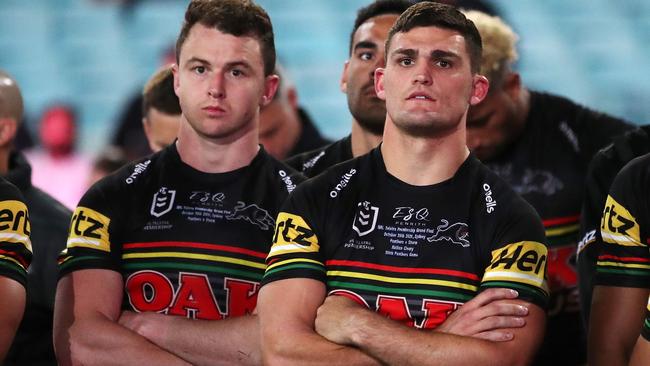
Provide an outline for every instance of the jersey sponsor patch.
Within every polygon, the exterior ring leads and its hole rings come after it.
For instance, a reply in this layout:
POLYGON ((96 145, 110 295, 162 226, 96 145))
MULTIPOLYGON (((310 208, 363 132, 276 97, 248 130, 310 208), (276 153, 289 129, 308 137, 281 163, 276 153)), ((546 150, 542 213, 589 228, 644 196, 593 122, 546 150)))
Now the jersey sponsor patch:
POLYGON ((546 246, 540 243, 531 241, 523 241, 510 244, 496 250, 492 251, 492 258, 490 266, 487 268, 483 277, 483 281, 500 281, 517 282, 541 288, 547 291, 546 276, 547 259, 548 255, 546 246))
POLYGON ((319 252, 319 241, 313 231, 301 216, 285 212, 280 212, 277 220, 275 232, 273 239, 273 244, 269 253, 270 256, 299 252, 319 252))
POLYGON ((640 239, 640 229, 636 219, 624 206, 620 204, 612 197, 608 195, 606 202, 601 223, 601 235, 604 242, 616 244, 624 246, 645 246, 640 239))
POLYGON ((15 200, 8 200, 0 202, 0 241, 24 245, 31 253, 32 250, 30 235, 31 229, 27 207, 23 202, 15 200))
POLYGON ((92 209, 80 206, 75 209, 71 222, 67 244, 67 248, 78 247, 84 247, 103 251, 110 252, 110 239, 108 231, 110 222, 110 218, 92 209))

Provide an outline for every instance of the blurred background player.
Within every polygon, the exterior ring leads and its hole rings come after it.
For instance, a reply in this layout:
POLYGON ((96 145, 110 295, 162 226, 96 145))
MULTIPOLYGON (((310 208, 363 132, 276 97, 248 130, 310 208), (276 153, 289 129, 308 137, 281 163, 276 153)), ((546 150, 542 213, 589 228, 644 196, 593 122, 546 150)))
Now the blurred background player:
POLYGON ((481 34, 483 42, 483 61, 480 72, 490 80, 490 89, 487 97, 480 103, 470 108, 467 123, 467 144, 474 154, 504 179, 537 210, 545 226, 549 252, 548 263, 548 276, 551 298, 545 343, 539 353, 537 362, 541 364, 579 364, 584 362, 586 357, 584 333, 579 312, 578 282, 575 259, 579 228, 578 222, 584 191, 584 185, 587 166, 594 154, 618 135, 634 127, 624 121, 583 107, 563 97, 530 90, 524 85, 520 76, 512 67, 517 58, 515 43, 518 36, 501 19, 475 11, 466 11, 467 16, 475 23, 481 34))
POLYGON ((32 169, 23 154, 13 149, 17 130, 22 125, 23 109, 23 101, 20 89, 15 80, 7 73, 0 71, 0 141, 0 175, 20 189, 29 210, 31 225, 31 242, 34 255, 27 276, 27 301, 24 315, 6 359, 4 365, 56 365, 52 341, 52 329, 54 298, 58 273, 56 258, 65 247, 71 211, 42 190, 32 185, 32 169))
POLYGON ((282 160, 294 155, 317 149, 332 142, 323 137, 304 108, 300 107, 297 89, 282 66, 276 63, 275 74, 280 77, 280 84, 272 102, 260 111, 260 142, 271 155, 277 159, 282 160))
POLYGON ((374 70, 385 65, 384 52, 384 46, 389 30, 400 14, 410 6, 411 2, 404 0, 378 0, 358 10, 354 25, 349 39, 349 59, 345 62, 340 82, 341 91, 346 94, 348 107, 352 116, 352 127, 351 134, 323 148, 288 158, 287 163, 307 176, 312 177, 322 172, 333 165, 367 153, 378 145, 382 138, 386 112, 384 101, 377 97, 374 87, 374 70))
POLYGON ((176 138, 178 133, 181 117, 181 110, 178 98, 174 91, 174 83, 171 67, 163 67, 156 72, 145 85, 142 97, 142 125, 151 151, 157 152, 172 143, 176 138))

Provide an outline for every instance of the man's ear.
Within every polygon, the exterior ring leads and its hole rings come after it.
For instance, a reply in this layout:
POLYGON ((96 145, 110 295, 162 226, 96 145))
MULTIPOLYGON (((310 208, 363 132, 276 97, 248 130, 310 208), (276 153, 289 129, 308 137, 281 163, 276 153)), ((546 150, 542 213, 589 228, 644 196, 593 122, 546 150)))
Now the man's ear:
POLYGON ((171 67, 172 72, 173 76, 173 84, 175 93, 178 97, 178 90, 180 86, 179 73, 179 68, 178 64, 174 63, 171 67))
POLYGON ((340 89, 343 93, 347 93, 348 72, 349 64, 349 60, 347 60, 344 65, 344 67, 341 75, 340 84, 340 89))
POLYGON ((503 82, 503 89, 508 96, 513 100, 518 100, 522 89, 522 84, 520 74, 515 72, 509 72, 506 76, 503 82))
POLYGON ((385 101, 386 99, 385 94, 384 83, 383 85, 384 80, 383 80, 385 73, 385 69, 383 68, 377 68, 375 71, 374 75, 374 79, 375 91, 377 95, 378 98, 385 101))
POLYGON ((4 147, 12 143, 15 138, 17 131, 18 127, 18 123, 13 118, 5 117, 0 119, 0 146, 4 147))
POLYGON ((267 105, 272 101, 275 94, 279 85, 279 76, 274 74, 265 77, 264 88, 264 92, 261 99, 260 103, 260 107, 263 107, 267 105))
POLYGON ((469 101, 471 105, 476 105, 480 103, 487 95, 489 88, 489 82, 487 78, 482 75, 477 74, 473 76, 473 82, 472 93, 469 101))

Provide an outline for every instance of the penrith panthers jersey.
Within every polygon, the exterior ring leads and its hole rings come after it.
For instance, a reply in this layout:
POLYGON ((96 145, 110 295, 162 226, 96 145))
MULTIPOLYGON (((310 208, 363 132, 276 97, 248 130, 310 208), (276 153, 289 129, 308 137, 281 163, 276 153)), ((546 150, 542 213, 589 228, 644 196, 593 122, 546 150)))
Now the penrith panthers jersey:
POLYGON ((615 180, 606 201, 600 228, 602 238, 604 242, 597 263, 596 285, 629 287, 650 288, 650 153, 633 160, 620 171, 615 180))
POLYGON ((260 281, 265 269, 265 257, 270 247, 274 229, 274 219, 281 204, 300 179, 289 167, 273 159, 261 148, 250 165, 227 173, 211 174, 200 172, 182 162, 174 143, 164 150, 137 164, 128 166, 95 184, 83 197, 73 215, 67 246, 59 259, 61 276, 83 269, 105 269, 121 272, 124 282, 123 308, 140 312, 151 311, 200 319, 219 319, 251 313, 255 307, 260 281))
POLYGON ((407 325, 431 329, 444 321, 449 314, 482 290, 492 287, 504 287, 518 290, 521 299, 546 307, 548 295, 545 277, 547 257, 543 227, 534 210, 474 157, 470 155, 451 179, 431 186, 411 186, 390 175, 385 168, 380 148, 376 148, 366 155, 338 165, 299 186, 284 205, 276 221, 274 243, 268 257, 264 283, 290 278, 311 278, 325 282, 329 294, 343 295, 407 325))
POLYGON ((16 187, 0 176, 0 275, 14 280, 25 286, 27 279, 27 270, 32 258, 32 250, 30 238, 30 232, 31 230, 28 211, 21 193, 16 187))

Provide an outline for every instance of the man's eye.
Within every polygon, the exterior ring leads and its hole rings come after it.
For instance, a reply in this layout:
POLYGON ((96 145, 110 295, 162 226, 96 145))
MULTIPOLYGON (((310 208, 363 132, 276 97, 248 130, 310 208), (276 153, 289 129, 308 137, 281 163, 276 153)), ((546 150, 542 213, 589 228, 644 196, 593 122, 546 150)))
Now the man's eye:
POLYGON ((360 54, 359 57, 361 60, 368 61, 373 59, 373 54, 369 52, 364 52, 360 54))
POLYGON ((450 68, 452 65, 452 63, 446 60, 440 60, 436 62, 436 65, 442 68, 450 68))
POLYGON ((237 69, 233 69, 232 71, 231 69, 231 75, 232 75, 236 77, 243 76, 244 74, 241 70, 237 69))
POLYGON ((399 60, 399 64, 402 66, 410 66, 414 64, 413 60, 409 58, 404 58, 399 60))
POLYGON ((207 69, 203 66, 197 66, 193 68, 193 71, 197 74, 204 74, 206 70, 207 69))

